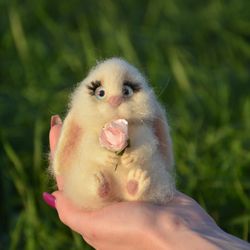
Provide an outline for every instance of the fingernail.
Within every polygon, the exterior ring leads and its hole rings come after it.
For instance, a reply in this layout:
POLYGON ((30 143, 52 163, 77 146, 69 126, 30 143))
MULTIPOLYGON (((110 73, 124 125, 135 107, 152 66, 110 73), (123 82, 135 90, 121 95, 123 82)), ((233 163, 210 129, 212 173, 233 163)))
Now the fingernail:
POLYGON ((59 115, 53 115, 51 118, 51 127, 53 127, 53 126, 62 124, 62 121, 59 115))
POLYGON ((46 192, 44 192, 43 195, 43 199, 47 204, 53 208, 55 208, 55 197, 52 195, 46 192))

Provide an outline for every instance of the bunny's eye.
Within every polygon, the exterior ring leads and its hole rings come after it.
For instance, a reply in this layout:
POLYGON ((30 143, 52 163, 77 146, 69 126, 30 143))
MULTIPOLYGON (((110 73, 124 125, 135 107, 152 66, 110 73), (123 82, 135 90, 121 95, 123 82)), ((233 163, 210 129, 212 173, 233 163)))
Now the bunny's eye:
POLYGON ((140 91, 141 89, 141 85, 138 83, 134 83, 129 81, 125 81, 123 85, 123 96, 126 97, 130 97, 134 94, 140 91))
POLYGON ((130 86, 126 85, 124 85, 123 88, 122 92, 124 97, 131 97, 132 96, 134 92, 132 88, 130 86))
POLYGON ((106 94, 104 89, 101 85, 100 87, 96 88, 95 93, 96 98, 100 100, 105 98, 105 94, 106 94))
POLYGON ((92 81, 87 87, 89 91, 89 93, 91 96, 95 96, 98 100, 104 99, 106 94, 105 91, 104 87, 102 86, 100 81, 96 80, 98 81, 92 81))

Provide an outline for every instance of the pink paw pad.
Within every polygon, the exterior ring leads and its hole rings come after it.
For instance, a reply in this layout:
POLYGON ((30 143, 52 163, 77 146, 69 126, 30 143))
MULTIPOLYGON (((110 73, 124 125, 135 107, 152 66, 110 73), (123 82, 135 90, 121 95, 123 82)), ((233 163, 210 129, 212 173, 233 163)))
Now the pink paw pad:
POLYGON ((127 184, 127 190, 130 195, 135 195, 137 193, 138 189, 138 181, 133 180, 129 180, 127 184))
POLYGON ((98 194, 101 198, 105 198, 109 195, 110 191, 110 186, 108 182, 105 182, 101 184, 98 190, 98 194))

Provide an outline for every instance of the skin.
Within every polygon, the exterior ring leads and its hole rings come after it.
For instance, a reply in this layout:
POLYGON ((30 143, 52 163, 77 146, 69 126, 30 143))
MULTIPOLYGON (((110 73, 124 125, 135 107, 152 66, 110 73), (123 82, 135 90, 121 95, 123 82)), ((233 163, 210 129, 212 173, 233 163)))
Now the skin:
MULTIPOLYGON (((165 206, 160 206, 144 202, 121 202, 110 205, 95 211, 85 211, 74 206, 71 201, 66 198, 61 190, 63 189, 63 180, 61 176, 57 176, 58 191, 54 191, 52 198, 60 220, 66 225, 76 232, 82 235, 85 241, 96 249, 101 250, 110 250, 114 249, 119 250, 128 249, 132 250, 163 249, 167 250, 172 249, 180 250, 197 249, 209 250, 216 249, 250 249, 250 244, 224 232, 219 228, 211 217, 191 198, 182 193, 177 192, 172 200, 165 206)), ((50 138, 51 157, 53 158, 54 151, 60 134, 62 124, 59 116, 54 116, 51 123, 50 138)))

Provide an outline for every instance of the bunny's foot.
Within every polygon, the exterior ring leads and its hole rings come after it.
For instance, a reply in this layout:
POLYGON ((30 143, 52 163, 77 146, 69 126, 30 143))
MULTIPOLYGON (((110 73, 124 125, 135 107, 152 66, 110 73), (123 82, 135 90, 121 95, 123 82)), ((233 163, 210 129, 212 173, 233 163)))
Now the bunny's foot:
POLYGON ((103 199, 107 199, 110 195, 111 191, 110 188, 110 184, 107 179, 102 172, 99 172, 94 175, 95 177, 96 182, 97 186, 97 193, 99 197, 103 199))
POLYGON ((148 188, 150 184, 150 177, 147 176, 147 171, 143 171, 142 169, 138 168, 139 169, 134 169, 130 170, 128 174, 126 186, 126 190, 128 195, 128 200, 138 200, 148 188))

